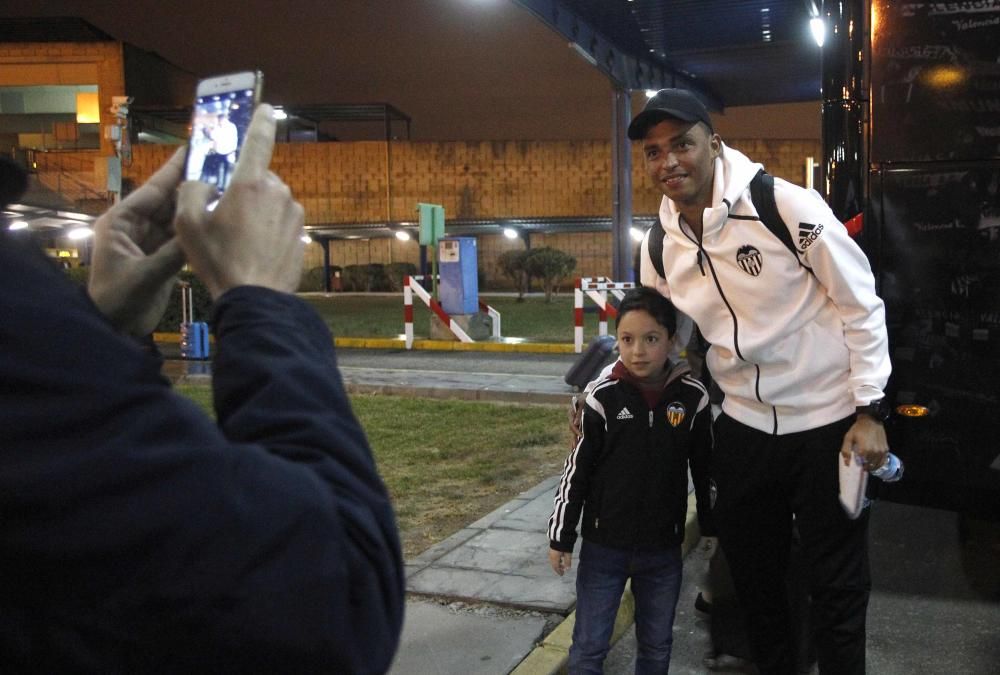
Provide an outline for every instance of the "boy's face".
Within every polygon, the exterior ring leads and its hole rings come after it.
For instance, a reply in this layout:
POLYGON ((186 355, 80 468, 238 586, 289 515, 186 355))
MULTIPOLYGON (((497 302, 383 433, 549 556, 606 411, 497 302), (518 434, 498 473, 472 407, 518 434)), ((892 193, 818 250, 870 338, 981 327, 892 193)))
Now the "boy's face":
POLYGON ((618 346, 622 362, 635 377, 644 382, 655 383, 661 376, 671 348, 671 337, 664 326, 655 321, 650 314, 642 310, 633 310, 625 314, 618 322, 617 333, 618 346))

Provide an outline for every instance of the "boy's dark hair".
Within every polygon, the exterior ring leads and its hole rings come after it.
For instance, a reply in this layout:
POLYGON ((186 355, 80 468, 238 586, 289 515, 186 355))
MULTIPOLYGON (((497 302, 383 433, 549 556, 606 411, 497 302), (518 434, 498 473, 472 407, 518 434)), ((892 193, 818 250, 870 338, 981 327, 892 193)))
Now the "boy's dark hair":
POLYGON ((667 330, 668 337, 673 337, 676 330, 677 319, 676 310, 672 302, 650 287, 638 287, 627 292, 618 307, 618 313, 616 321, 616 328, 626 314, 631 311, 640 310, 647 312, 655 321, 667 330))

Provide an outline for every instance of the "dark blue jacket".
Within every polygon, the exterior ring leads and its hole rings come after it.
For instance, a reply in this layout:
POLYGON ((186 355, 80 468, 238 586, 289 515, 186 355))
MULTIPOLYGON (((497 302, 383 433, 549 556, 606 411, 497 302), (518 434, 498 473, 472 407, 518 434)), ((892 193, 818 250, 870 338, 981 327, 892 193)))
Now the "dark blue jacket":
POLYGON ((352 412, 337 369, 330 333, 315 313, 296 297, 251 286, 232 289, 218 301, 213 319, 217 343, 213 382, 218 424, 173 390, 160 373, 160 362, 117 334, 86 296, 34 248, 19 245, 0 233, 0 669, 4 672, 102 672, 199 671, 368 673, 386 671, 395 652, 403 616, 404 581, 398 536, 387 492, 377 473, 366 438, 352 412))

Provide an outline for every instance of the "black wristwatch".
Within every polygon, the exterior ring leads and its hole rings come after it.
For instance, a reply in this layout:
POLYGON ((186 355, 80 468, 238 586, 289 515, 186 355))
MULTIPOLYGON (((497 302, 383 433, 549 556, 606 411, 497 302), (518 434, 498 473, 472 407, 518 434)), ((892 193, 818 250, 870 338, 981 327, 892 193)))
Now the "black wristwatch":
POLYGON ((877 422, 883 423, 888 420, 891 412, 885 397, 872 401, 865 405, 856 407, 856 415, 864 414, 869 416, 877 422))

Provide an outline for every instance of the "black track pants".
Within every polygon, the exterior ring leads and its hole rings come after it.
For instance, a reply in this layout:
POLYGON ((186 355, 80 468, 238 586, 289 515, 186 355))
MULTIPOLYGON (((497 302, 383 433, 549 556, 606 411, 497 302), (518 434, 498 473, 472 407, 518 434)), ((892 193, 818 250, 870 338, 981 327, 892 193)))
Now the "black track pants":
POLYGON ((843 438, 854 417, 801 433, 776 436, 747 427, 722 414, 716 422, 712 474, 718 492, 713 512, 722 547, 728 559, 739 599, 747 611, 748 629, 757 665, 763 675, 787 675, 795 672, 794 630, 790 623, 786 581, 794 514, 809 577, 812 623, 821 673, 825 675, 852 675, 865 673, 865 623, 870 584, 867 542, 867 510, 855 521, 848 519, 840 506, 837 463, 843 438))

